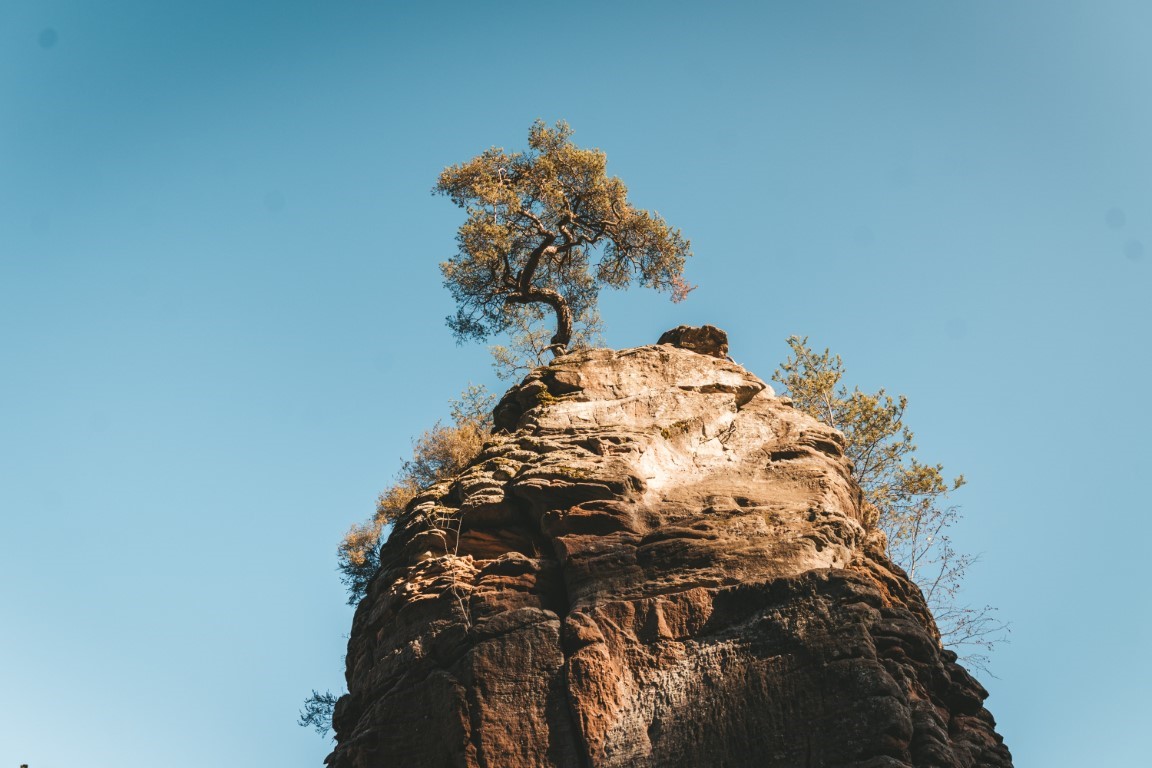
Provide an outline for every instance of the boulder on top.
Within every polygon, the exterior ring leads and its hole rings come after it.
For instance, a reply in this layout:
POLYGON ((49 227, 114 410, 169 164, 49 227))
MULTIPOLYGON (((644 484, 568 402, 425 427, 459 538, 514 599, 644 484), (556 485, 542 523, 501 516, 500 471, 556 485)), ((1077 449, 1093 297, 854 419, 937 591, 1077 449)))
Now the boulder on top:
POLYGON ((665 332, 658 340, 658 344, 667 344, 702 354, 724 359, 728 359, 728 338, 725 331, 710 325, 698 327, 682 325, 665 332))

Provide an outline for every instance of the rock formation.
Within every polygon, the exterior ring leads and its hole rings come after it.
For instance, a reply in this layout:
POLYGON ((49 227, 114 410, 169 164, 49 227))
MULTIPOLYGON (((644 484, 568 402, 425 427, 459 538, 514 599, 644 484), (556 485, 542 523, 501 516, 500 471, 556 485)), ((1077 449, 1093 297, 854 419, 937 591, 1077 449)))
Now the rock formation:
POLYGON ((941 645, 920 592, 884 555, 882 535, 865 527, 839 433, 796 410, 757 378, 726 358, 726 340, 720 331, 680 328, 661 344, 620 351, 590 350, 560 357, 508 392, 495 411, 497 433, 464 473, 416 497, 382 549, 381 568, 356 613, 347 656, 348 693, 335 707, 336 748, 327 761, 330 768, 544 767, 577 768, 705 766, 742 767, 854 766, 860 768, 1011 766, 1011 759, 983 702, 987 693, 941 645))

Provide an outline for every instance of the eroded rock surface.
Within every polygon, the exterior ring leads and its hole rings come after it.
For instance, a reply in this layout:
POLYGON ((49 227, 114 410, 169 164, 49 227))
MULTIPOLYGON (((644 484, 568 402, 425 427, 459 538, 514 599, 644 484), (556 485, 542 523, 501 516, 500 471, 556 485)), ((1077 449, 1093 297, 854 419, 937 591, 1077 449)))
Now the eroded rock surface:
POLYGON ((1011 760, 983 703, 987 693, 940 645, 919 590, 885 558, 879 535, 865 529, 839 434, 794 409, 757 377, 719 355, 676 347, 674 342, 622 351, 592 350, 561 357, 509 392, 496 409, 497 434, 465 473, 417 497, 382 550, 382 568, 356 613, 347 656, 348 693, 337 705, 331 768, 475 766, 587 768, 701 766, 745 767, 850 766, 861 768, 1011 766, 1011 760))
POLYGON ((658 339, 658 344, 670 344, 677 347, 724 359, 728 359, 728 339, 725 331, 710 325, 706 325, 701 327, 681 326, 666 332, 658 339))

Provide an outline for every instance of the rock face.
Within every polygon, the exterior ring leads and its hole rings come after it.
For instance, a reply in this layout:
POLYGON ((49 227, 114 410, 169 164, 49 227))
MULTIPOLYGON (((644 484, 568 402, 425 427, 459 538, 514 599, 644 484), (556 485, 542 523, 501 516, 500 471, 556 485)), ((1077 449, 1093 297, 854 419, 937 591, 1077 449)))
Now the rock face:
POLYGON ((798 411, 744 369, 710 351, 683 349, 670 343, 621 351, 591 350, 560 357, 509 392, 496 409, 497 434, 464 473, 416 498, 382 550, 382 567, 356 613, 347 656, 348 693, 335 708, 336 748, 327 761, 331 768, 482 766, 490 768, 741 767, 855 766, 859 768, 1011 766, 1011 759, 983 702, 987 692, 937 643, 935 626, 918 589, 883 554, 882 538, 862 525, 859 494, 842 453, 842 436, 798 411))

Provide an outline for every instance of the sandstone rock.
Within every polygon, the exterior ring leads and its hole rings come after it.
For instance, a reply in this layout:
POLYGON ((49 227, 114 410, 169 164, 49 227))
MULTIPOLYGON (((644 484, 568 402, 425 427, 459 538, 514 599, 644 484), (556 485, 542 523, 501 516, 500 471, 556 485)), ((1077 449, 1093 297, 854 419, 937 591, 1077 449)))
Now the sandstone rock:
POLYGON ((726 332, 711 325, 706 325, 701 327, 681 326, 666 332, 658 339, 658 344, 668 344, 700 353, 724 359, 728 358, 728 341, 726 332))
POLYGON ((859 768, 1011 766, 1011 759, 983 705, 986 693, 941 646, 920 591, 887 558, 862 521, 859 492, 850 475, 840 434, 799 412, 760 380, 682 331, 679 342, 619 351, 589 350, 560 357, 508 392, 495 410, 498 432, 462 475, 417 497, 382 549, 381 569, 356 613, 347 656, 348 693, 335 708, 336 745, 329 767, 416 766, 607 768, 855 766, 859 768))

